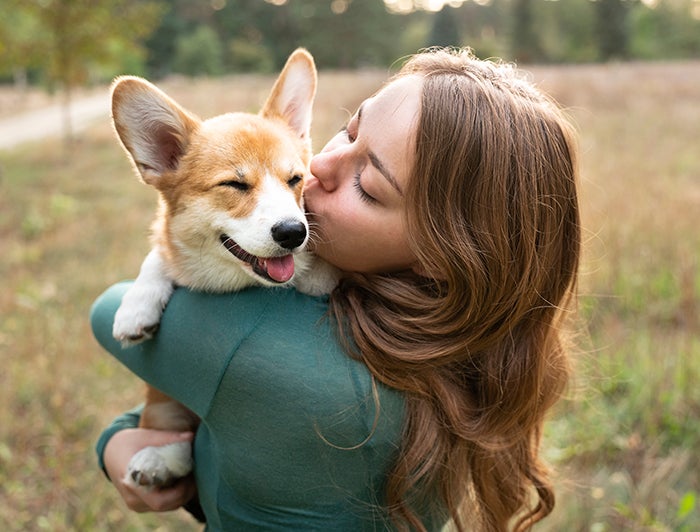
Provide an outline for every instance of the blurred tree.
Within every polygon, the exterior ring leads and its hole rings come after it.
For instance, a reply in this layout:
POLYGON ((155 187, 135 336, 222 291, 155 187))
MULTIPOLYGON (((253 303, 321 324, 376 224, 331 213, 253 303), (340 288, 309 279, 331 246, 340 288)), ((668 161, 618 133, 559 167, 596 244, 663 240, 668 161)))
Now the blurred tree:
POLYGON ((588 0, 568 0, 553 2, 539 2, 535 14, 537 22, 537 31, 544 55, 548 61, 561 63, 566 62, 587 62, 596 61, 599 55, 597 39, 594 38, 596 25, 595 3, 588 0))
POLYGON ((27 72, 42 76, 51 86, 65 89, 69 100, 71 87, 97 75, 101 80, 116 72, 141 73, 145 66, 147 76, 159 79, 177 69, 191 74, 236 71, 267 71, 279 69, 295 46, 305 46, 313 53, 320 68, 353 68, 370 65, 388 65, 426 45, 469 45, 482 57, 496 56, 521 61, 579 62, 622 57, 650 59, 700 57, 700 21, 697 17, 698 0, 659 0, 654 4, 637 0, 515 0, 465 1, 457 8, 446 6, 438 14, 423 10, 427 0, 393 2, 392 7, 409 6, 407 10, 389 12, 382 0, 2 0, 0 23, 0 79, 24 80, 27 72))
POLYGON ((114 61, 115 55, 129 51, 135 53, 141 52, 139 40, 148 34, 162 12, 160 4, 156 1, 126 0, 6 0, 17 17, 30 19, 35 30, 30 39, 9 42, 8 46, 13 48, 16 42, 23 42, 26 53, 42 67, 50 85, 58 87, 63 92, 64 122, 64 137, 69 142, 72 138, 72 127, 70 119, 71 96, 73 88, 89 79, 92 66, 114 61))
POLYGON ((628 30, 627 17, 629 1, 623 0, 596 0, 595 3, 596 8, 597 34, 599 49, 599 58, 605 61, 613 59, 623 59, 627 57, 628 41, 628 30))
POLYGON ((146 62, 146 70, 148 78, 159 79, 172 72, 173 62, 175 57, 176 41, 180 36, 192 31, 196 27, 196 23, 189 20, 183 16, 184 8, 182 1, 174 0, 163 0, 164 12, 158 24, 143 43, 147 51, 146 62))
POLYGON ((283 34, 287 37, 283 47, 278 47, 275 55, 279 63, 283 61, 292 49, 297 46, 306 46, 314 56, 319 67, 344 68, 354 68, 370 65, 388 65, 397 58, 401 49, 401 35, 406 19, 388 12, 383 2, 360 0, 331 0, 324 2, 316 0, 296 0, 275 8, 280 13, 284 13, 288 18, 284 33, 278 29, 273 36, 265 32, 265 43, 271 43, 275 35, 283 34))
POLYGON ((506 56, 507 52, 510 18, 510 2, 493 1, 486 3, 468 2, 454 10, 462 36, 462 43, 472 48, 477 56, 482 58, 506 56))
POLYGON ((425 46, 429 36, 432 26, 432 13, 422 11, 400 16, 402 19, 402 29, 396 41, 397 51, 396 57, 401 57, 415 52, 425 46))
POLYGON ((330 10, 321 11, 327 26, 324 32, 318 34, 319 40, 313 44, 313 53, 320 53, 323 49, 324 57, 324 64, 342 68, 355 68, 374 65, 389 65, 398 58, 399 36, 403 28, 404 20, 389 13, 383 3, 379 1, 370 2, 358 0, 333 0, 330 4, 330 10))
POLYGON ((5 10, 0 20, 0 76, 11 76, 19 90, 26 88, 28 71, 39 66, 41 62, 41 51, 44 47, 37 45, 37 40, 43 34, 40 30, 38 19, 24 9, 9 9, 5 10))
POLYGON ((272 63, 272 70, 281 68, 290 52, 295 48, 302 45, 303 40, 300 29, 303 8, 307 0, 291 2, 278 6, 258 0, 227 0, 226 5, 215 18, 215 23, 221 34, 226 40, 238 42, 236 46, 229 46, 230 54, 227 61, 232 71, 238 71, 242 68, 249 70, 253 65, 243 67, 243 63, 248 62, 253 59, 250 53, 257 47, 261 70, 270 69, 270 59, 272 63), (246 51, 239 44, 244 41, 250 45, 246 51), (236 55, 240 53, 247 57, 236 55))
POLYGON ((673 58, 700 58, 700 13, 692 10, 700 10, 700 3, 689 0, 667 1, 657 4, 655 9, 649 9, 642 5, 637 4, 632 7, 630 14, 630 39, 629 46, 630 56, 648 60, 655 60, 673 58))
POLYGON ((456 15, 457 9, 444 4, 439 12, 436 13, 433 19, 433 24, 426 46, 462 46, 462 41, 456 15))
POLYGON ((176 41, 173 71, 190 76, 197 76, 204 75, 211 76, 220 75, 223 71, 223 49, 221 41, 216 33, 210 26, 200 25, 193 32, 180 36, 176 41))
POLYGON ((533 0, 512 0, 512 14, 513 26, 511 42, 511 53, 514 59, 520 62, 529 63, 542 60, 544 59, 535 27, 534 9, 533 0))
POLYGON ((269 73, 275 71, 275 62, 271 52, 263 44, 254 43, 242 38, 235 38, 229 44, 229 67, 236 72, 252 72, 269 73))

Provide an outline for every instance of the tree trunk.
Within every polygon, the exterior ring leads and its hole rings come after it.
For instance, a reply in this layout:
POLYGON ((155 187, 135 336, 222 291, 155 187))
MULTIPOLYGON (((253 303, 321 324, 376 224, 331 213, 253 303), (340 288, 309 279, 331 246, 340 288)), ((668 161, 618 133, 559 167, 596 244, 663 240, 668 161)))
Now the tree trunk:
POLYGON ((69 148, 73 143, 74 139, 74 135, 71 111, 72 95, 72 88, 70 84, 65 84, 63 90, 62 115, 64 144, 69 148))

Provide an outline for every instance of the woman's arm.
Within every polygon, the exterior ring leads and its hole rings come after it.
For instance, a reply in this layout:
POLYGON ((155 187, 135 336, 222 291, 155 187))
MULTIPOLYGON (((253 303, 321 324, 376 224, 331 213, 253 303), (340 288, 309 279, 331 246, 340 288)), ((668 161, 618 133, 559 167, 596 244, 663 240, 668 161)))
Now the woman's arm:
POLYGON ((123 430, 136 428, 139 425, 140 417, 143 407, 140 406, 132 410, 128 411, 114 419, 110 425, 101 433, 96 443, 96 451, 99 466, 110 480, 112 479, 105 466, 104 459, 105 449, 108 443, 115 434, 123 430))
POLYGON ((100 344, 133 372, 149 383, 185 405, 201 417, 205 415, 223 374, 237 348, 256 326, 260 317, 270 302, 270 291, 251 289, 229 294, 202 294, 179 288, 175 291, 163 315, 159 330, 153 339, 126 349, 111 335, 114 316, 130 283, 121 283, 111 287, 97 299, 92 308, 91 321, 94 335, 100 344))
POLYGON ((104 447, 103 462, 105 471, 128 507, 132 510, 138 512, 158 511, 157 512, 174 510, 188 503, 196 495, 196 485, 192 474, 184 478, 168 488, 147 490, 125 481, 127 466, 133 455, 145 447, 150 446, 161 446, 167 444, 193 440, 193 433, 189 432, 183 433, 136 428, 120 430, 112 435, 104 447))
POLYGON ((114 485, 126 504, 131 510, 139 512, 154 511, 168 511, 176 509, 193 499, 196 492, 196 487, 192 475, 165 489, 146 490, 138 488, 132 483, 124 482, 127 466, 132 456, 146 446, 155 446, 184 441, 192 441, 194 434, 143 429, 137 428, 143 407, 138 407, 119 416, 104 430, 97 441, 96 448, 99 465, 114 485))

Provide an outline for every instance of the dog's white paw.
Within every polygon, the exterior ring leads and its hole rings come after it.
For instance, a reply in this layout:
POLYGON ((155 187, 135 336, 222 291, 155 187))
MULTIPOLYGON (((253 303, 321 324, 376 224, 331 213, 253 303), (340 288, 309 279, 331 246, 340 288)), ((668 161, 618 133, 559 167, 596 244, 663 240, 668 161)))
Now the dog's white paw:
POLYGON ((172 279, 167 275, 161 253, 158 248, 154 248, 143 261, 138 277, 124 295, 120 306, 115 315, 113 326, 113 337, 124 346, 133 345, 153 337, 158 328, 163 311, 171 296, 174 288, 172 279))
POLYGON ((130 484, 148 488, 158 488, 167 487, 191 472, 192 468, 191 447, 190 442, 180 442, 158 447, 146 447, 134 455, 130 461, 127 470, 125 481, 130 484))
POLYGON ((115 315, 113 326, 113 337, 125 347, 137 344, 153 337, 158 329, 163 310, 161 299, 154 299, 150 294, 134 290, 128 291, 115 315))

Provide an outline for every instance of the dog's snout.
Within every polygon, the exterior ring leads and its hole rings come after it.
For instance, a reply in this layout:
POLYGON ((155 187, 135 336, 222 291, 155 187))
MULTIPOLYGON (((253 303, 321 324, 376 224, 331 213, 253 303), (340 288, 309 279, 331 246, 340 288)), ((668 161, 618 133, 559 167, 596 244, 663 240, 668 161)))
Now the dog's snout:
POLYGON ((284 220, 274 225, 271 230, 272 237, 279 245, 288 250, 292 250, 302 245, 306 239, 307 231, 305 225, 301 222, 297 220, 284 220))

